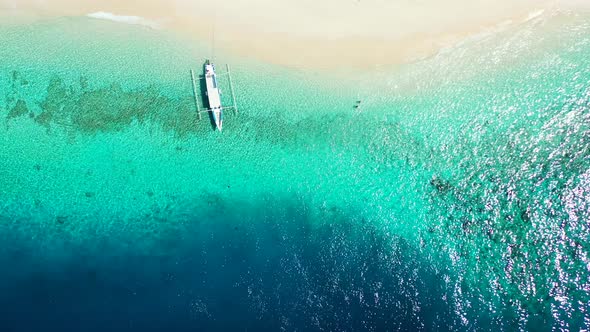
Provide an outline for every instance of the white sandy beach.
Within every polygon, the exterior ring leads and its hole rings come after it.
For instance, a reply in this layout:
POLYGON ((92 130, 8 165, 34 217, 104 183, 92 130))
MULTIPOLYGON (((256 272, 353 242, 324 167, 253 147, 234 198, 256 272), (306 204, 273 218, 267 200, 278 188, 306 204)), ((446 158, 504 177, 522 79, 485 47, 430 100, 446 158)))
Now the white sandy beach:
POLYGON ((431 55, 472 35, 520 23, 535 16, 566 6, 587 6, 586 1, 572 0, 449 0, 445 1, 425 0, 421 2, 376 0, 298 0, 229 0, 218 2, 199 0, 144 0, 139 5, 137 1, 92 0, 0 0, 0 17, 19 16, 28 20, 39 18, 66 16, 86 16, 148 26, 157 29, 167 29, 211 43, 217 48, 269 62, 288 66, 328 68, 351 66, 372 68, 382 65, 391 65, 409 62, 431 55))

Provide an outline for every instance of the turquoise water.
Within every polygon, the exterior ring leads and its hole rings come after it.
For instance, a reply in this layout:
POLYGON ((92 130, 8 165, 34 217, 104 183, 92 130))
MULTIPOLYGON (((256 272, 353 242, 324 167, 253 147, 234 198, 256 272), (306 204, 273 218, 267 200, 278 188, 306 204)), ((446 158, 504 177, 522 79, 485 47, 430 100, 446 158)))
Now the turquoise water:
POLYGON ((590 112, 590 18, 578 14, 563 13, 528 22, 512 29, 477 38, 418 63, 376 71, 333 74, 284 68, 220 53, 216 63, 232 63, 240 114, 226 113, 223 133, 215 132, 207 119, 196 120, 189 69, 198 68, 210 53, 208 46, 158 31, 83 18, 67 18, 0 28, 0 240, 2 324, 9 330, 28 331, 52 326, 56 330, 389 330, 590 329, 590 112), (362 108, 352 108, 360 97, 362 108))

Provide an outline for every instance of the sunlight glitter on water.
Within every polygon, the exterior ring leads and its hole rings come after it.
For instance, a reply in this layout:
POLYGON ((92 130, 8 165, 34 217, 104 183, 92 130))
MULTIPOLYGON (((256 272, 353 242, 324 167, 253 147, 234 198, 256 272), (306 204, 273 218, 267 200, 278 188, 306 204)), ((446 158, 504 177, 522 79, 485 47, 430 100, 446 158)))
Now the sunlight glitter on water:
POLYGON ((589 27, 584 18, 574 17, 568 23, 533 20, 519 30, 499 33, 397 71, 374 74, 386 78, 369 91, 363 83, 372 76, 330 86, 312 75, 258 63, 235 70, 242 114, 228 117, 222 136, 196 119, 187 70, 200 55, 198 48, 187 50, 161 32, 114 29, 110 22, 71 19, 0 30, 0 64, 0 114, 4 119, 0 134, 0 231, 0 240, 10 244, 0 251, 1 263, 12 267, 1 303, 18 311, 32 298, 39 313, 54 299, 60 303, 54 314, 69 329, 68 289, 87 291, 84 320, 93 322, 92 312, 110 303, 113 317, 125 321, 125 307, 138 308, 134 320, 140 327, 177 325, 182 331, 198 325, 213 329, 242 327, 246 323, 255 328, 355 330, 408 329, 543 329, 549 326, 571 329, 588 328, 590 209, 590 98, 589 27), (22 50, 22 43, 49 46, 58 38, 64 43, 52 56, 22 50), (358 95, 364 96, 362 113, 352 109, 358 95), (161 313, 161 322, 149 321, 144 312, 161 313), (230 309, 237 312, 235 323, 222 321, 230 309), (273 97, 258 96, 259 81, 273 97), (98 37, 89 44, 81 36, 94 32, 98 37), (134 52, 149 44, 150 52, 134 52), (156 296, 165 300, 150 306, 156 296), (117 51, 121 56, 109 67, 117 51))

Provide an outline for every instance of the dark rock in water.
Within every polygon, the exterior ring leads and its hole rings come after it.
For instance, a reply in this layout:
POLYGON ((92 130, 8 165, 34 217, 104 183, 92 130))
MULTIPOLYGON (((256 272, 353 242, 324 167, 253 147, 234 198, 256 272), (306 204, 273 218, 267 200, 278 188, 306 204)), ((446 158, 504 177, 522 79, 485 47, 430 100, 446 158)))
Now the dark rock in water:
POLYGON ((436 188, 438 192, 444 194, 451 190, 452 189, 452 185, 447 181, 437 176, 434 176, 430 182, 430 184, 436 188))
POLYGON ((11 80, 13 89, 19 85, 22 86, 27 86, 29 83, 29 81, 22 76, 18 71, 14 70, 13 72, 12 70, 11 80))
POLYGON ((223 204, 223 199, 219 194, 211 193, 207 193, 206 192, 204 201, 206 202, 208 206, 222 206, 223 204))
POLYGON ((35 119, 36 122, 41 125, 47 127, 49 127, 51 121, 53 117, 51 113, 46 111, 45 111, 41 113, 35 119))
POLYGON ((523 209, 525 210, 522 210, 520 216, 522 221, 526 223, 530 223, 530 218, 529 213, 527 209, 523 209))
POLYGON ((56 218, 56 222, 59 224, 64 224, 67 220, 68 218, 65 216, 59 216, 56 218))
POLYGON ((83 76, 81 77, 80 78, 80 87, 84 90, 86 90, 87 89, 89 85, 88 82, 88 78, 87 78, 83 76))
POLYGON ((27 107, 26 102, 22 100, 18 100, 16 104, 9 112, 6 119, 10 119, 19 117, 29 113, 29 109, 27 107))
POLYGON ((95 193, 93 192, 86 192, 85 195, 87 198, 91 198, 95 196, 95 193))

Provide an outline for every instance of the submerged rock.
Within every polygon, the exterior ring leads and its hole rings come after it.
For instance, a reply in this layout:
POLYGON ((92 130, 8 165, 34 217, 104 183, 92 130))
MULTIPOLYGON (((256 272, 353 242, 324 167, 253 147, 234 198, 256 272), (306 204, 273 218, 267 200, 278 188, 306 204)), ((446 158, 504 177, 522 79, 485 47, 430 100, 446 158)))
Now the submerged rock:
POLYGON ((10 119, 19 117, 25 115, 29 113, 29 110, 27 106, 25 101, 21 99, 19 99, 16 104, 9 112, 7 116, 8 121, 10 119))
POLYGON ((450 191, 453 187, 448 181, 437 176, 434 176, 430 182, 431 185, 436 188, 437 191, 442 194, 445 194, 450 191))

